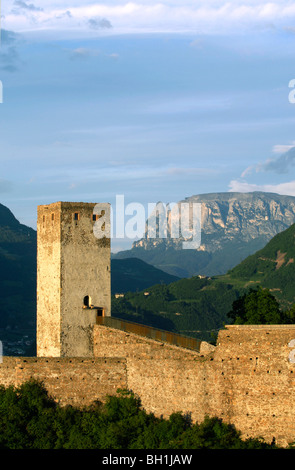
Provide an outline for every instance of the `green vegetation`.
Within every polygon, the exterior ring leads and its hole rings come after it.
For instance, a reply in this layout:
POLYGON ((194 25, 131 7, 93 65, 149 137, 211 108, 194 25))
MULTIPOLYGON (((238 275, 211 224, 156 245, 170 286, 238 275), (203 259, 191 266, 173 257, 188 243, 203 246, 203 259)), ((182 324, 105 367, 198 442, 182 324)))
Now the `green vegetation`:
POLYGON ((11 387, 5 388, 0 386, 0 449, 7 449, 263 449, 277 448, 274 444, 267 444, 261 439, 241 439, 241 433, 232 425, 223 423, 221 419, 206 417, 202 423, 192 423, 189 416, 178 413, 174 413, 167 419, 155 417, 153 413, 147 413, 142 409, 140 399, 128 391, 120 391, 119 396, 109 396, 105 404, 97 403, 92 406, 82 410, 70 406, 62 407, 49 397, 47 391, 39 382, 29 381, 16 388, 11 387))
POLYGON ((137 293, 127 293, 124 299, 115 299, 112 306, 112 314, 117 317, 193 336, 210 342, 215 333, 225 324, 234 323, 258 324, 277 323, 295 323, 295 317, 295 224, 275 236, 263 249, 248 257, 225 275, 206 278, 193 277, 189 279, 182 279, 166 286, 157 285, 147 289, 150 295, 146 297, 143 292, 137 293))
POLYGON ((230 322, 226 315, 232 306, 233 301, 237 299, 243 291, 234 288, 230 285, 222 282, 216 282, 207 278, 194 277, 190 279, 185 279, 166 285, 156 285, 147 290, 148 296, 144 291, 137 293, 127 292, 123 298, 112 298, 112 316, 123 319, 191 336, 208 341, 212 340, 218 330, 223 326, 224 322, 230 322))
POLYGON ((126 320, 151 326, 158 328, 183 334, 207 341, 213 342, 219 329, 225 324, 290 324, 295 323, 295 304, 291 304, 280 303, 270 290, 260 286, 252 287, 232 285, 222 282, 222 278, 208 279, 195 278, 185 279, 169 285, 157 285, 148 289, 146 296, 144 292, 136 293, 126 293, 124 298, 112 299, 112 316, 126 320))
POLYGON ((249 292, 245 294, 235 301, 233 303, 232 310, 228 313, 228 317, 233 320, 233 324, 269 324, 267 325, 276 324, 290 324, 295 322, 295 304, 289 309, 285 311, 281 309, 277 300, 269 291, 269 290, 259 287, 255 289, 251 288, 249 292))
POLYGON ((123 293, 129 291, 134 292, 145 289, 152 285, 160 283, 167 284, 177 281, 180 278, 169 274, 139 259, 135 258, 129 258, 127 259, 111 259, 111 266, 112 273, 111 280, 111 291, 114 293, 123 293))
MULTIPOLYGON (((189 278, 199 273, 209 276, 216 275, 221 275, 227 272, 231 268, 251 254, 264 246, 268 240, 264 235, 259 237, 246 243, 242 238, 228 241, 223 240, 222 245, 222 249, 214 252, 192 250, 190 249, 177 249, 170 247, 163 243, 149 249, 142 247, 133 247, 132 249, 120 252, 114 255, 115 260, 137 258, 157 268, 180 278, 189 278)), ((202 243, 207 244, 212 244, 212 238, 218 238, 217 234, 211 235, 202 234, 202 243)))
POLYGON ((237 300, 233 302, 232 310, 229 312, 228 317, 234 320, 234 324, 280 324, 282 319, 279 305, 274 296, 267 290, 258 287, 257 289, 250 289, 249 293, 245 294, 237 300))
POLYGON ((17 327, 26 329, 35 328, 36 280, 36 231, 19 223, 9 209, 0 204, 0 308, 0 329, 17 327))
POLYGON ((277 235, 262 249, 247 258, 237 266, 228 272, 224 279, 234 284, 238 281, 240 283, 251 283, 253 285, 259 285, 272 291, 280 303, 286 307, 290 307, 295 301, 295 291, 294 287, 295 271, 295 223, 292 226, 277 235))
POLYGON ((121 259, 139 259, 162 270, 180 278, 193 276, 198 272, 203 272, 212 259, 212 253, 193 250, 185 250, 179 249, 177 250, 172 247, 168 247, 164 244, 159 244, 159 245, 150 249, 146 249, 143 247, 135 247, 130 250, 123 251, 118 253, 114 256, 116 260, 121 259))

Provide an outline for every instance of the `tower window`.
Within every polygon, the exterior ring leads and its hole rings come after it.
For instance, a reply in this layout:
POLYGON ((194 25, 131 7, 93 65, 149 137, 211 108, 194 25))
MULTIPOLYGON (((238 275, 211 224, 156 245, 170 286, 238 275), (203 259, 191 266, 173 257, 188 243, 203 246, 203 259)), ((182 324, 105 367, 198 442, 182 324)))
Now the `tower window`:
POLYGON ((93 214, 92 217, 93 222, 94 221, 98 220, 99 217, 98 214, 93 214))
POLYGON ((51 215, 51 219, 53 222, 55 218, 55 214, 53 212, 51 215))
POLYGON ((83 303, 83 307, 86 308, 90 308, 91 304, 91 300, 89 296, 88 295, 84 297, 83 303))
POLYGON ((75 212, 74 215, 74 220, 78 221, 80 218, 80 216, 78 212, 75 212))

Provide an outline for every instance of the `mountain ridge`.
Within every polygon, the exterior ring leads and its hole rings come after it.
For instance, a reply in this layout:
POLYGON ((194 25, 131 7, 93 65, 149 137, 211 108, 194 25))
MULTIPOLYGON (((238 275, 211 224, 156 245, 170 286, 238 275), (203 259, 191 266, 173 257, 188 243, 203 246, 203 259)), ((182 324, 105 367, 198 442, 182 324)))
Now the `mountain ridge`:
MULTIPOLYGON (((291 196, 260 192, 256 191, 245 193, 230 192, 220 193, 209 193, 187 197, 177 203, 200 203, 202 208, 201 225, 201 246, 197 249, 182 250, 183 236, 176 239, 169 237, 171 223, 168 217, 168 238, 149 238, 146 230, 145 237, 138 241, 134 242, 131 249, 117 253, 113 259, 122 259, 128 257, 137 257, 169 273, 182 277, 189 277, 200 274, 209 276, 223 274, 254 252, 264 247, 267 242, 274 236, 287 228, 295 222, 295 197, 291 196)), ((154 224, 155 215, 152 215, 147 223, 154 224)))

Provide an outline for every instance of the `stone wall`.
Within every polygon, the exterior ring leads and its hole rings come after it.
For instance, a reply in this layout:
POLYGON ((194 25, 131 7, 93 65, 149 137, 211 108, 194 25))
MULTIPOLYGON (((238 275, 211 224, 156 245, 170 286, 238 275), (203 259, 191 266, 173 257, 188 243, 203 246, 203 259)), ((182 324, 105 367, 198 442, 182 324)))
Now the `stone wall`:
POLYGON ((233 424, 241 431, 243 437, 262 437, 269 443, 274 436, 278 444, 284 445, 295 440, 295 367, 292 352, 295 348, 288 345, 295 337, 295 325, 274 325, 272 326, 229 326, 220 331, 216 348, 204 343, 201 348, 201 353, 191 351, 103 326, 94 326, 93 331, 93 339, 95 358, 16 358, 4 357, 0 369, 0 382, 6 385, 13 384, 17 385, 33 377, 43 381, 50 394, 63 404, 86 405, 96 400, 103 401, 107 394, 116 394, 117 388, 127 388, 140 396, 144 408, 149 412, 168 417, 173 411, 190 412, 194 421, 202 421, 206 415, 220 417, 225 421, 233 424))
POLYGON ((214 376, 218 377, 219 387, 224 397, 221 408, 216 408, 216 414, 235 424, 238 429, 242 430, 245 436, 262 436, 270 442, 273 437, 282 444, 295 440, 295 365, 290 358, 290 354, 294 348, 288 346, 290 342, 295 336, 295 325, 249 326, 230 326, 220 332, 217 346, 214 356, 214 376))
POLYGON ((295 439, 295 363, 290 360, 290 354, 295 347, 288 346, 295 336, 295 325, 284 325, 260 326, 228 326, 219 333, 217 347, 213 348, 206 343, 202 343, 200 353, 182 349, 109 328, 98 326, 94 327, 94 354, 110 356, 114 355, 126 357, 127 377, 128 387, 141 397, 143 406, 148 410, 167 417, 174 411, 190 412, 194 421, 202 421, 206 415, 218 416, 227 422, 232 423, 243 432, 243 437, 262 437, 270 443, 274 437, 282 446, 295 439))
POLYGON ((94 355, 126 357, 127 378, 128 388, 141 397, 142 406, 147 410, 153 412, 157 415, 163 415, 166 419, 174 412, 181 411, 185 413, 191 413, 193 420, 203 420, 209 396, 206 389, 207 364, 202 353, 207 354, 216 349, 205 342, 201 344, 201 353, 171 345, 166 343, 142 337, 138 335, 103 326, 94 326, 94 355))
POLYGON ((4 357, 3 361, 0 365, 0 383, 6 386, 13 385, 17 386, 26 381, 32 379, 36 379, 43 382, 50 395, 56 399, 61 405, 86 406, 97 400, 104 401, 107 395, 115 395, 118 388, 127 388, 126 360, 122 358, 93 358, 89 359, 81 358, 35 358, 13 357, 4 357))

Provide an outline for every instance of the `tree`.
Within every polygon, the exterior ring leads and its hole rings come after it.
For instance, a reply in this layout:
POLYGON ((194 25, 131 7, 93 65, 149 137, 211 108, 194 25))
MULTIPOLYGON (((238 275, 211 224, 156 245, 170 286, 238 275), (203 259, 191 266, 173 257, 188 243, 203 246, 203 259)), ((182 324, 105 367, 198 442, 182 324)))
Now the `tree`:
POLYGON ((282 316, 279 305, 276 299, 269 291, 269 290, 259 287, 256 289, 252 289, 237 300, 233 302, 231 311, 227 315, 231 320, 232 318, 234 324, 278 324, 282 323, 282 316))
POLYGON ((290 309, 287 310, 283 312, 283 323, 286 324, 294 324, 295 322, 295 304, 293 304, 290 309))

